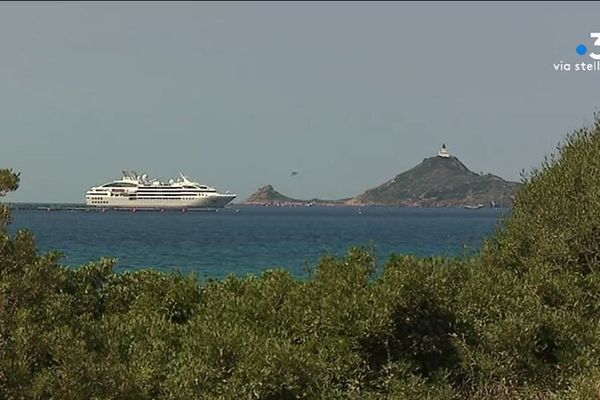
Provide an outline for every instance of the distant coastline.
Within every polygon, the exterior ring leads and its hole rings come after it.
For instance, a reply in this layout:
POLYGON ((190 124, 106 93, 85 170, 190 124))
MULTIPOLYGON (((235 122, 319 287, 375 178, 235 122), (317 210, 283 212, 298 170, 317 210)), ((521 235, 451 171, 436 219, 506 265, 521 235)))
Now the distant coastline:
POLYGON ((450 155, 444 145, 437 156, 425 158, 422 163, 397 175, 383 184, 368 190, 354 197, 336 200, 324 200, 316 198, 310 200, 294 199, 279 192, 271 185, 264 185, 240 205, 291 207, 298 206, 357 206, 361 207, 374 206, 425 207, 439 208, 460 207, 475 209, 486 207, 511 207, 520 183, 507 181, 493 174, 479 174, 470 170, 457 158, 450 155))
MULTIPOLYGON (((361 209, 362 208, 411 208, 434 209, 463 209, 463 206, 430 207, 424 206, 416 206, 412 207, 401 205, 390 205, 372 204, 360 205, 345 203, 336 203, 323 201, 312 204, 309 201, 303 202, 278 203, 268 204, 233 203, 222 209, 188 209, 187 211, 195 212, 204 211, 218 212, 242 209, 247 208, 268 207, 275 208, 327 208, 332 207, 361 209)), ((114 209, 94 207, 87 206, 83 203, 44 203, 14 202, 12 203, 4 203, 13 211, 40 211, 44 212, 53 211, 86 212, 116 212, 131 211, 132 209, 125 208, 121 209, 114 209)), ((161 209, 141 209, 136 212, 161 212, 161 209)), ((163 210, 163 212, 181 212, 181 210, 173 209, 175 210, 163 210)), ((507 207, 498 206, 497 209, 502 209, 507 207)))

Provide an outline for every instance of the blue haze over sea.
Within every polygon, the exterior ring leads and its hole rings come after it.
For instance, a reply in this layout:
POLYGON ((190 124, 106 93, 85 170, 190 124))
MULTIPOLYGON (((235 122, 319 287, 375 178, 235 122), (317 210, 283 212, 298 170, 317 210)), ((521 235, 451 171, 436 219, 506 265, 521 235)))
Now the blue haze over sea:
POLYGON ((200 277, 222 278, 232 273, 242 276, 249 274, 259 274, 266 269, 280 267, 297 277, 306 277, 306 265, 314 266, 323 254, 344 255, 351 246, 375 244, 380 266, 391 253, 423 255, 457 256, 480 249, 484 239, 492 235, 504 210, 487 208, 478 210, 452 209, 428 209, 385 207, 305 207, 291 208, 239 206, 213 212, 129 212, 123 211, 89 212, 22 210, 13 210, 14 220, 10 229, 13 233, 20 228, 30 229, 35 235, 40 251, 58 250, 63 253, 62 263, 69 266, 78 266, 103 257, 114 257, 118 259, 116 271, 120 272, 148 268, 164 271, 179 270, 185 274, 193 271, 200 277))

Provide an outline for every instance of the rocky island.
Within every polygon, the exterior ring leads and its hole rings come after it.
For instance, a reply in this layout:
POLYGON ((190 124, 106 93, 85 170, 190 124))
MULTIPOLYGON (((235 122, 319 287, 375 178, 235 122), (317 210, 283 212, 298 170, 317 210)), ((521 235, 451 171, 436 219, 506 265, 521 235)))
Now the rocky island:
POLYGON ((331 200, 313 199, 309 200, 295 199, 288 197, 275 190, 272 185, 267 185, 260 188, 246 200, 241 204, 248 205, 277 206, 301 206, 324 205, 345 205, 350 199, 331 200))
POLYGON ((478 174, 468 169, 457 157, 450 155, 444 145, 437 156, 426 158, 418 165, 407 171, 400 173, 390 180, 359 195, 350 199, 330 200, 322 200, 318 199, 306 200, 292 199, 278 192, 270 185, 262 187, 242 204, 291 206, 306 205, 347 205, 362 206, 379 205, 417 207, 466 207, 470 208, 491 207, 508 207, 512 204, 516 191, 520 184, 516 182, 507 181, 498 176, 491 174, 478 174))

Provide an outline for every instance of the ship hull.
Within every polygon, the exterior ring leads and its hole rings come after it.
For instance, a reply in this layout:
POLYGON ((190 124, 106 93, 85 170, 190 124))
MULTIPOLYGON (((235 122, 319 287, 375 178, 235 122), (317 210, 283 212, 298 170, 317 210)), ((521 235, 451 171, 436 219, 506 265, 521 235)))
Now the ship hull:
POLYGON ((196 199, 167 199, 163 200, 159 199, 138 199, 123 197, 104 197, 101 204, 93 203, 90 199, 86 200, 86 205, 91 207, 102 208, 116 208, 139 209, 181 209, 204 208, 212 209, 217 208, 223 208, 232 201, 237 196, 220 194, 196 199))

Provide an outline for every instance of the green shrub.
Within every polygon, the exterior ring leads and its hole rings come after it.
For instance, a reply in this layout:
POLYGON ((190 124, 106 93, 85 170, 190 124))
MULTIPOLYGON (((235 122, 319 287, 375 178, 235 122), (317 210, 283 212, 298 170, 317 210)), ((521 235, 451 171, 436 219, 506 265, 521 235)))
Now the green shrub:
MULTIPOLYGON (((322 257, 309 280, 297 280, 284 270, 267 270, 261 275, 200 282, 196 277, 142 270, 132 273, 114 274, 114 262, 106 258, 73 270, 60 265, 59 253, 38 254, 33 234, 22 230, 11 238, 5 227, 11 221, 7 206, 0 209, 0 398, 15 399, 41 398, 214 399, 536 399, 600 399, 600 156, 600 117, 596 115, 595 124, 571 134, 557 156, 551 157, 525 181, 502 228, 485 245, 481 255, 459 258, 392 256, 377 276, 374 252, 368 248, 352 248, 344 258, 322 257)), ((0 192, 15 190, 20 177, 9 170, 0 170, 0 192)))
POLYGON ((485 260, 523 274, 532 265, 545 264, 557 269, 570 269, 585 273, 596 271, 600 266, 600 116, 596 113, 594 123, 568 135, 564 144, 558 148, 558 154, 547 157, 539 169, 534 169, 529 176, 524 178, 524 184, 517 193, 515 203, 504 222, 504 228, 486 243, 485 260))

